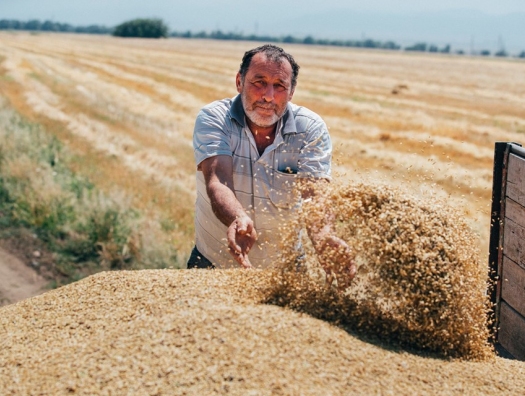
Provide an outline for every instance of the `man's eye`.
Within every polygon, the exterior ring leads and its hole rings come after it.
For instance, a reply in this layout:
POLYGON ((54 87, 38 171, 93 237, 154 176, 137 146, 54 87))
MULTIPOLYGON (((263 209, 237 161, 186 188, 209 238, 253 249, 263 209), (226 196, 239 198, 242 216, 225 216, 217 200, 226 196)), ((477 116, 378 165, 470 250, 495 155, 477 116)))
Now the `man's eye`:
POLYGON ((279 91, 280 92, 285 91, 283 90, 287 90, 285 89, 287 88, 282 85, 278 84, 274 86, 275 90, 279 91))
POLYGON ((263 87, 264 85, 262 81, 256 81, 252 83, 254 84, 253 85, 259 88, 263 87))

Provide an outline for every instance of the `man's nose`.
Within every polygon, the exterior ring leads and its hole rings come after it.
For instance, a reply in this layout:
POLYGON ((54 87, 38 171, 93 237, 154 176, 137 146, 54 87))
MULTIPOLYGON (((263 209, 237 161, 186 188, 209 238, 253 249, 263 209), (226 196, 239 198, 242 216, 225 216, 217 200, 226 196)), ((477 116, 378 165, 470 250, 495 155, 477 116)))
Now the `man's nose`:
POLYGON ((267 102, 269 102, 273 101, 274 97, 274 89, 273 85, 269 84, 268 84, 263 95, 263 99, 267 102))

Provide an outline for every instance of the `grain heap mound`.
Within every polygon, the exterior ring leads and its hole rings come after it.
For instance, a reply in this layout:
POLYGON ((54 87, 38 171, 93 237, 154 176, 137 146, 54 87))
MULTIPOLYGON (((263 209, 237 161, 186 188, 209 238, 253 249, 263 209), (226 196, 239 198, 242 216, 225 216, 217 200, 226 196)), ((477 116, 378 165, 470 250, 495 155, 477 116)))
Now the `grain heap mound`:
MULTIPOLYGON (((283 270, 276 273, 272 288, 267 296, 268 302, 290 307, 317 317, 337 322, 367 334, 450 357, 482 360, 494 355, 489 341, 488 321, 487 268, 480 261, 479 244, 460 212, 434 197, 426 198, 411 196, 405 191, 382 185, 361 184, 331 188, 317 194, 323 195, 320 204, 305 204, 298 221, 284 228, 285 240, 290 240, 296 227, 321 223, 330 209, 337 217, 337 234, 353 248, 358 266, 358 274, 351 286, 344 293, 325 287, 323 275, 310 246, 307 263, 308 271, 297 274, 293 245, 283 245, 283 270)), ((306 237, 303 245, 309 246, 306 237)))
MULTIPOLYGON (((297 271, 296 261, 287 260, 278 270, 157 270, 104 272, 33 298, 0 308, 0 395, 34 394, 82 394, 207 395, 211 394, 256 395, 430 394, 435 395, 522 394, 525 387, 525 363, 496 357, 487 342, 485 280, 483 267, 479 262, 472 235, 458 213, 440 204, 409 198, 395 189, 352 186, 326 191, 326 198, 338 214, 338 232, 354 247, 359 267, 358 278, 344 291, 327 287, 313 255, 307 255, 305 271, 297 271), (440 359, 436 354, 459 357, 463 359, 440 359), (268 302, 290 307, 303 313, 272 305, 268 302)), ((324 204, 322 208, 305 205, 301 222, 317 222, 328 206, 324 204)))
POLYGON ((272 275, 265 271, 237 270, 156 270, 104 272, 33 298, 0 308, 0 395, 210 395, 214 394, 245 395, 335 395, 387 394, 402 395, 522 395, 525 388, 525 363, 495 357, 491 362, 478 362, 438 359, 366 341, 335 326, 307 315, 259 302, 265 289, 271 286, 272 275))

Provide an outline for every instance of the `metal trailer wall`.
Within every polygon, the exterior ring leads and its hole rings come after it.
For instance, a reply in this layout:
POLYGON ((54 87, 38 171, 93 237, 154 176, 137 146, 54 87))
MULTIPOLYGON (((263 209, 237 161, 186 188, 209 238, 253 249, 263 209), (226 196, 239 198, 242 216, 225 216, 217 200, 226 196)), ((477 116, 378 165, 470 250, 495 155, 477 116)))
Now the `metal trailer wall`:
POLYGON ((501 355, 525 361, 525 151, 518 143, 497 142, 495 146, 493 187, 489 257, 489 274, 492 281, 491 298, 493 305, 493 320, 492 328, 497 349, 501 355))

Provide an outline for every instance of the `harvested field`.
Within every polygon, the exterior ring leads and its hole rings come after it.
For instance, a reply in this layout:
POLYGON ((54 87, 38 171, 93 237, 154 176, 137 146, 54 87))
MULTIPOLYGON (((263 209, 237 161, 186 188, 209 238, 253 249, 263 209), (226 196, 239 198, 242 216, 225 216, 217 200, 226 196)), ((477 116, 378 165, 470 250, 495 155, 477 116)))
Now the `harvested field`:
POLYGON ((364 338, 307 315, 259 302, 265 289, 270 287, 270 273, 238 270, 212 271, 148 270, 100 273, 78 282, 27 300, 0 309, 0 391, 3 395, 34 394, 152 394, 202 395, 213 394, 254 395, 286 394, 319 395, 381 394, 404 395, 479 395, 498 394, 521 395, 525 386, 525 363, 495 357, 486 362, 450 361, 391 347, 388 342, 364 338))
MULTIPOLYGON (((32 34, 1 32, 0 37, 1 80, 0 91, 14 109, 31 120, 42 124, 82 158, 75 165, 75 171, 87 175, 97 187, 106 190, 118 190, 133 197, 132 204, 172 223, 174 244, 188 255, 193 236, 194 170, 191 140, 194 119, 201 106, 214 100, 235 95, 234 79, 243 53, 258 43, 173 39, 158 41, 60 34, 32 34)), ((371 51, 344 48, 286 45, 301 66, 294 102, 311 108, 326 120, 334 141, 337 177, 353 180, 385 180, 392 184, 410 185, 413 191, 438 193, 450 199, 450 203, 463 209, 480 239, 483 255, 488 248, 493 147, 495 141, 522 141, 525 130, 525 63, 521 61, 460 56, 371 51)))
MULTIPOLYGON (((359 50, 344 48, 286 45, 302 67, 294 102, 311 108, 325 118, 334 141, 335 185, 344 198, 333 205, 367 225, 341 221, 341 231, 354 240, 361 270, 353 287, 370 286, 363 302, 371 302, 383 290, 377 305, 360 305, 354 313, 351 290, 343 297, 321 286, 324 280, 266 271, 190 271, 162 270, 106 272, 0 309, 0 394, 347 394, 524 394, 525 363, 498 358, 485 341, 484 277, 489 233, 494 141, 525 142, 525 63, 513 60, 359 50), (431 327, 445 313, 434 334, 453 336, 451 345, 432 340, 431 327), (397 334, 382 320, 392 296, 390 321, 401 329, 397 334), (397 223, 399 233, 390 235, 388 225, 397 223), (362 206, 352 206, 356 196, 364 198, 362 206), (363 320, 363 311, 376 315, 363 320), (403 312, 410 315, 403 328, 403 312), (389 188, 373 190, 382 184, 389 188)), ((105 193, 126 197, 126 203, 162 224, 182 257, 188 254, 193 242, 194 167, 191 140, 194 119, 199 108, 210 101, 235 95, 234 77, 244 51, 257 43, 173 39, 156 41, 60 34, 1 33, 0 38, 0 94, 4 105, 56 137, 75 157, 71 169, 105 193)))

